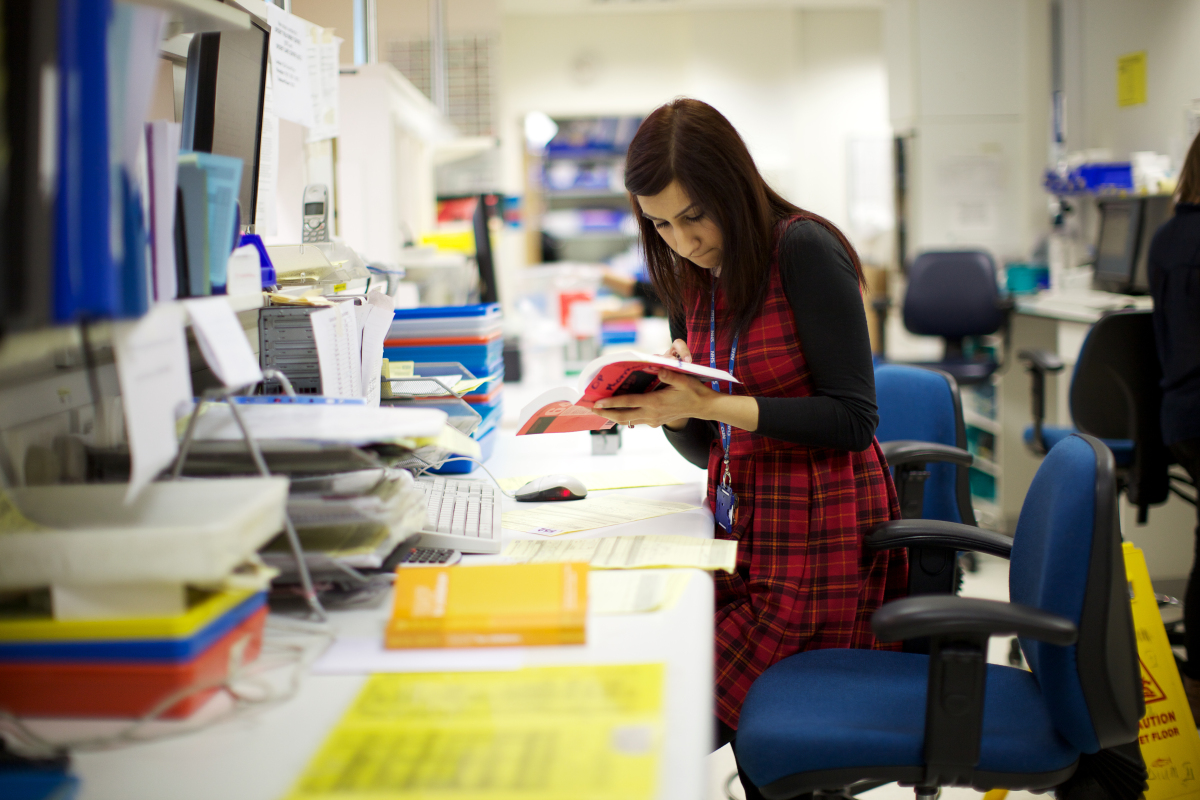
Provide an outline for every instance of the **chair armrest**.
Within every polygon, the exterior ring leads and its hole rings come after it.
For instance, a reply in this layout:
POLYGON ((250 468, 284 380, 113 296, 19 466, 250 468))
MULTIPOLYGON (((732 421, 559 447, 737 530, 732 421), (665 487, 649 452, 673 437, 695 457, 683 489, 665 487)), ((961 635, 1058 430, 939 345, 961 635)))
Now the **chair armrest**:
POLYGON ((1018 352, 1018 358, 1027 365, 1028 369, 1044 372, 1057 372, 1063 370, 1064 364, 1062 360, 1057 354, 1047 350, 1033 349, 1025 349, 1018 352))
POLYGON ((943 444, 911 440, 894 440, 880 443, 880 445, 888 465, 893 467, 901 464, 917 462, 948 462, 969 467, 973 462, 973 455, 964 449, 943 444))
POLYGON ((1005 535, 966 524, 937 520, 919 519, 891 520, 875 527, 864 540, 866 547, 871 550, 892 549, 902 547, 942 547, 955 550, 967 550, 995 555, 1007 559, 1011 555, 1012 539, 1005 535))
POLYGON ((876 636, 883 641, 895 641, 923 637, 952 637, 956 635, 975 637, 999 635, 1016 635, 1063 646, 1074 644, 1078 635, 1077 627, 1070 620, 1032 607, 992 600, 939 595, 922 595, 888 603, 873 615, 871 625, 876 636))

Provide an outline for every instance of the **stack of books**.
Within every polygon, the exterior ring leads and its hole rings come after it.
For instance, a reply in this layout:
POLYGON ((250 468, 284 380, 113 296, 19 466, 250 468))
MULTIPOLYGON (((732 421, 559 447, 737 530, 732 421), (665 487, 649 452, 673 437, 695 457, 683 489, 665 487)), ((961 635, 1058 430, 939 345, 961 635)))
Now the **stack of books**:
POLYGON ((288 481, 279 477, 153 483, 130 504, 124 502, 126 486, 117 484, 29 487, 0 494, 0 708, 17 715, 134 718, 151 714, 171 718, 186 717, 206 702, 224 682, 259 655, 266 615, 266 572, 248 565, 256 550, 282 528, 288 481))
MULTIPOLYGON (((488 379, 463 397, 483 419, 471 435, 479 444, 485 461, 492 453, 502 413, 504 373, 503 350, 503 326, 499 303, 462 306, 397 309, 385 344, 384 357, 390 361, 425 363, 459 363, 476 377, 488 379)), ((476 468, 474 462, 452 461, 436 470, 439 474, 466 473, 476 468)))

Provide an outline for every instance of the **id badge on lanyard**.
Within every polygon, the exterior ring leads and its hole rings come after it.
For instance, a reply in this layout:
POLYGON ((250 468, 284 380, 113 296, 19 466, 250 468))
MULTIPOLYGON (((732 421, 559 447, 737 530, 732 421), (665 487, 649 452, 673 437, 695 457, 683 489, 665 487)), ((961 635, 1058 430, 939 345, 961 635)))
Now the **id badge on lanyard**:
MULTIPOLYGON (((723 452, 722 475, 715 492, 716 500, 714 515, 717 523, 725 532, 731 532, 735 524, 738 501, 736 494, 733 490, 730 472, 730 455, 731 427, 725 423, 719 423, 723 452)), ((710 306, 710 327, 709 331, 710 347, 710 369, 717 369, 715 345, 716 334, 715 323, 715 280, 714 278, 710 306)), ((728 372, 733 375, 735 357, 738 344, 738 334, 734 334, 729 357, 728 372)), ((715 380, 711 382, 712 390, 720 392, 719 382, 715 380)), ((732 382, 728 391, 733 394, 732 382)))

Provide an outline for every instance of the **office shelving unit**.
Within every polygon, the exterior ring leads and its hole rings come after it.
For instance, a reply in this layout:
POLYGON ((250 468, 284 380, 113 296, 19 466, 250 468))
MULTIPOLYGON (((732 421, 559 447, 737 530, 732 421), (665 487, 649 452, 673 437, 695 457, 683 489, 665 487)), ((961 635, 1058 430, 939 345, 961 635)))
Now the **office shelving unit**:
MULTIPOLYGON (((969 470, 972 505, 975 511, 977 524, 981 527, 1002 532, 1005 528, 1002 510, 1003 475, 1001 467, 1002 441, 998 407, 1002 377, 994 374, 989 382, 981 385, 960 387, 968 449, 976 458, 969 470)), ((983 347, 998 353, 1002 345, 998 337, 983 337, 983 347)))
POLYGON ((531 220, 531 229, 539 235, 539 243, 531 244, 531 250, 540 250, 540 234, 549 234, 558 245, 560 259, 570 261, 602 261, 628 248, 636 240, 637 230, 631 218, 628 198, 624 188, 624 163, 626 149, 641 119, 637 117, 596 117, 555 118, 559 131, 543 152, 529 159, 527 174, 527 211, 531 220))

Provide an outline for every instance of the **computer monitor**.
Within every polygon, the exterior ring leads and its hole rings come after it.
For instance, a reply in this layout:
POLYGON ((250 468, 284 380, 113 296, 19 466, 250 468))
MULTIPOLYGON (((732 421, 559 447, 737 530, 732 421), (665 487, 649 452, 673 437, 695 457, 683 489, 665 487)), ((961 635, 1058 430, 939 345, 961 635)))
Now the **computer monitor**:
POLYGON ((499 301, 495 275, 494 261, 488 223, 488 195, 480 195, 472 219, 476 250, 476 261, 480 283, 480 303, 494 303, 499 301))
POLYGON ((233 156, 243 160, 243 168, 238 199, 242 226, 254 224, 256 209, 261 135, 269 39, 268 29, 252 19, 248 31, 197 34, 189 45, 181 145, 183 149, 233 156))
POLYGON ((1155 234, 1161 226, 1173 216, 1174 210, 1173 196, 1148 196, 1142 200, 1143 208, 1140 243, 1131 289, 1135 294, 1148 294, 1150 290, 1148 275, 1148 253, 1155 234))
POLYGON ((1140 199, 1133 198, 1104 199, 1099 202, 1101 218, 1095 261, 1093 284, 1096 289, 1113 292, 1126 293, 1132 289, 1134 271, 1138 253, 1142 214, 1142 204, 1140 199))

